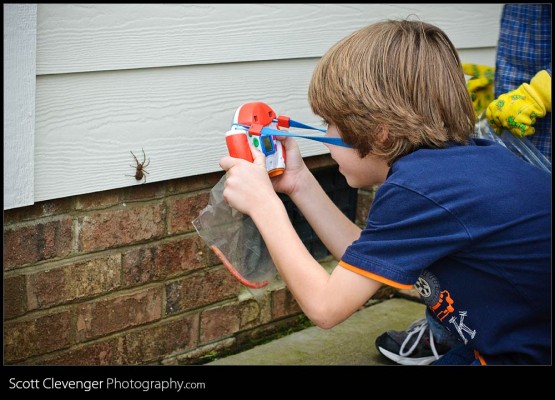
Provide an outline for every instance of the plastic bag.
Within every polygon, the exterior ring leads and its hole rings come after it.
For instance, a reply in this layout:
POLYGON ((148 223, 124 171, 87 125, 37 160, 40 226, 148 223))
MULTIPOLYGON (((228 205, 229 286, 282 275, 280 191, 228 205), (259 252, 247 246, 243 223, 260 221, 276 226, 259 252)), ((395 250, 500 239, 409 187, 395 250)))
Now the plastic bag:
POLYGON ((266 246, 256 226, 250 217, 230 207, 223 198, 223 192, 226 178, 225 174, 211 191, 208 205, 200 212, 198 217, 193 221, 193 225, 199 235, 219 258, 230 273, 256 296, 264 292, 267 285, 277 277, 277 270, 266 246))
POLYGON ((475 126, 474 137, 486 139, 497 142, 510 150, 519 157, 532 164, 550 173, 551 173, 551 162, 525 137, 517 137, 507 130, 503 130, 501 135, 497 135, 487 120, 483 112, 479 117, 475 126))

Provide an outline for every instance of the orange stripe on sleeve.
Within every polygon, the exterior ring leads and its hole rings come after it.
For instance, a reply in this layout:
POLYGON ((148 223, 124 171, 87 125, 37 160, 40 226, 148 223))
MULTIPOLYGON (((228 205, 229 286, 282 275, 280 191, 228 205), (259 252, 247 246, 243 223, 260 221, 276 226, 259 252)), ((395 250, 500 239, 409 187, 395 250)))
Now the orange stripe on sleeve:
POLYGON ((414 285, 406 284, 401 284, 383 277, 364 270, 346 263, 342 261, 339 261, 339 265, 349 270, 358 274, 379 282, 396 288, 403 289, 411 289, 414 285))
POLYGON ((475 358, 479 361, 482 366, 488 365, 487 364, 485 360, 480 354, 477 350, 474 350, 474 354, 475 358))

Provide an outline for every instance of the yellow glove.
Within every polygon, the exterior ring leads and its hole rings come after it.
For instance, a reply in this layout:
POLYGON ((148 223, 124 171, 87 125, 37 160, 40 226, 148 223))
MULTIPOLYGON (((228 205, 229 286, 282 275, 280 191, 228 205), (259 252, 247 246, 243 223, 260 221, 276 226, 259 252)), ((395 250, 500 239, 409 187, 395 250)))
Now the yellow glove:
POLYGON ((536 130, 533 126, 538 118, 544 117, 547 112, 551 112, 551 77, 547 71, 543 70, 536 74, 529 84, 524 83, 514 90, 500 96, 487 107, 486 114, 487 119, 494 129, 499 135, 504 128, 510 131, 515 135, 522 137, 533 134, 536 130))
POLYGON ((494 98, 494 75, 495 69, 492 67, 468 63, 464 63, 462 66, 464 74, 472 76, 467 83, 467 89, 471 97, 476 116, 478 116, 488 105, 494 98))

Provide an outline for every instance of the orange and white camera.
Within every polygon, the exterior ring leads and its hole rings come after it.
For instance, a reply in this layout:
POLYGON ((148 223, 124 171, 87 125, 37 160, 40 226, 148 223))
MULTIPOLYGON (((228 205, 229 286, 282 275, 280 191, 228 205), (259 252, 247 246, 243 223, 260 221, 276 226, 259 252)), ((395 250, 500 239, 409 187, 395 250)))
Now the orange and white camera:
POLYGON ((266 104, 262 102, 253 102, 243 104, 236 110, 232 125, 230 130, 226 132, 226 142, 230 156, 253 162, 250 145, 252 145, 266 156, 266 168, 270 176, 276 176, 284 173, 286 157, 285 149, 280 141, 276 139, 274 135, 269 135, 262 132, 263 128, 276 128, 277 117, 274 111, 266 104))

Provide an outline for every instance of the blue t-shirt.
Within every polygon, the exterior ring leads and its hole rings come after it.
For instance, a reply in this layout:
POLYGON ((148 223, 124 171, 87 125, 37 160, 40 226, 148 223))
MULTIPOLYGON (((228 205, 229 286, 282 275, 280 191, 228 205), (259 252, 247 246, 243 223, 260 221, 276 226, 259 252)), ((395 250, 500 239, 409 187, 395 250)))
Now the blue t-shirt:
POLYGON ((490 141, 475 139, 470 146, 451 146, 444 149, 420 149, 396 161, 392 166, 386 180, 376 192, 366 225, 359 238, 348 247, 340 262, 342 266, 363 275, 398 288, 416 288, 435 317, 448 329, 480 354, 486 364, 551 364, 551 175, 519 158, 503 147, 490 141))

